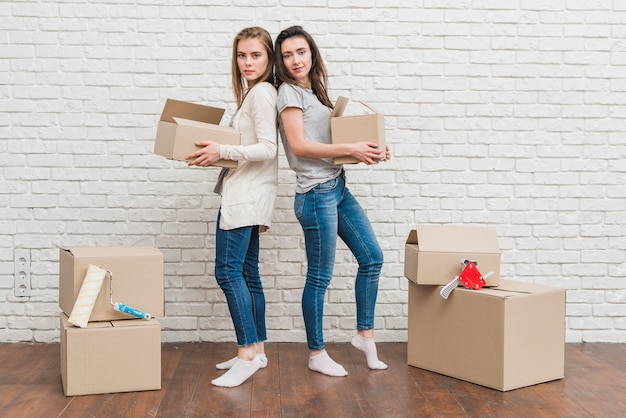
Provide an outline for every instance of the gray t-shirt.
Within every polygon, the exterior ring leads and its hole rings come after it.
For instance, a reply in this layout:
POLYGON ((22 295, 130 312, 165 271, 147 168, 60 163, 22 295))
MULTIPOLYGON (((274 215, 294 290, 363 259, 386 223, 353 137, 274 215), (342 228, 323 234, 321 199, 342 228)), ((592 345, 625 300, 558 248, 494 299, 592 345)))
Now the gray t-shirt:
POLYGON ((331 109, 322 104, 310 89, 306 89, 286 83, 282 83, 278 90, 277 106, 279 130, 289 165, 295 171, 297 180, 296 193, 305 193, 317 185, 338 177, 342 172, 343 166, 334 164, 333 158, 310 158, 298 157, 293 154, 287 140, 280 115, 288 107, 300 108, 303 112, 304 126, 304 135, 307 140, 329 144, 331 143, 330 122, 331 109))

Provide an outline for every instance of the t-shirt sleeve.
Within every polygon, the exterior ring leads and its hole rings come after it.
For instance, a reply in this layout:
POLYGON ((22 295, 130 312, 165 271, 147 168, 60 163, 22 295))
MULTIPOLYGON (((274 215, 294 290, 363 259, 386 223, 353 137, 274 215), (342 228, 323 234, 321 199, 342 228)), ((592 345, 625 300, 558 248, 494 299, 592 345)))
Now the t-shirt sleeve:
POLYGON ((302 92, 294 86, 288 83, 284 83, 278 88, 277 106, 278 114, 282 113, 282 111, 289 107, 294 107, 299 109, 304 110, 304 108, 302 92))

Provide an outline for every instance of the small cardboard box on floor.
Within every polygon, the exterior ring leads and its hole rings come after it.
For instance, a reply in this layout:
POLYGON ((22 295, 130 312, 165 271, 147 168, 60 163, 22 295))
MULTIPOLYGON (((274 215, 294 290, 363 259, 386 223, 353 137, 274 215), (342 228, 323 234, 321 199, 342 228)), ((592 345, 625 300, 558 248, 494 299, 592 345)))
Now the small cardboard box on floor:
POLYGON ((502 391, 506 391, 522 387, 558 379, 564 378, 565 324, 565 290, 548 286, 505 280, 501 280, 498 287, 475 290, 459 287, 452 292, 446 301, 439 294, 441 286, 417 285, 409 281, 409 299, 407 360, 409 365, 421 368, 502 391))
MULTIPOLYGON (((69 316, 72 310, 90 263, 113 273, 113 302, 120 302, 148 313, 155 317, 164 316, 164 284, 163 255, 158 249, 150 247, 77 247, 73 248, 61 248, 59 258, 59 305, 63 312, 69 316)), ((111 304, 110 291, 110 277, 107 273, 90 316, 90 321, 106 321, 126 319, 135 319, 131 315, 115 311, 111 304)))
POLYGON ((404 275, 414 283, 422 285, 445 285, 461 273, 463 268, 462 259, 479 262, 477 266, 483 276, 493 272, 486 280, 486 286, 497 286, 500 278, 500 252, 496 229, 492 227, 472 226, 438 225, 417 225, 416 229, 411 230, 405 245, 405 254, 404 275))
POLYGON ((60 325, 61 377, 65 396, 152 390, 161 389, 161 335, 160 324, 154 318, 148 321, 141 319, 117 321, 90 322, 86 328, 78 328, 68 324, 68 318, 64 313, 60 313, 60 325))
MULTIPOLYGON (((234 128, 219 125, 224 113, 224 109, 169 99, 167 99, 158 126, 154 149, 154 153, 173 160, 185 161, 186 156, 200 149, 194 142, 208 140, 222 144, 233 145, 240 145, 240 135, 234 128)), ((237 168, 237 161, 221 159, 211 165, 232 168, 237 168)))
MULTIPOLYGON (((385 149, 386 147, 384 120, 384 116, 367 104, 360 102, 374 113, 370 114, 360 115, 343 115, 350 99, 340 96, 337 100, 334 108, 331 114, 331 138, 333 144, 340 144, 362 142, 372 142, 377 143, 379 148, 385 149)), ((351 157, 339 157, 334 159, 335 164, 357 164, 359 161, 351 157)))

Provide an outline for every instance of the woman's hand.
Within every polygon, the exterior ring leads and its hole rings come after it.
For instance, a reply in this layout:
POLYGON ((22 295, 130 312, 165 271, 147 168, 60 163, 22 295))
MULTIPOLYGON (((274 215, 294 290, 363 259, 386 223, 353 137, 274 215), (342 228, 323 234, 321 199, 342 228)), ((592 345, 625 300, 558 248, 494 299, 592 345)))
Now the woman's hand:
POLYGON ((386 161, 390 159, 390 150, 388 145, 386 145, 385 156, 385 158, 381 161, 386 161))
POLYGON ((380 149, 376 143, 370 142, 359 142, 353 144, 350 152, 350 156, 368 165, 376 164, 387 159, 389 154, 388 146, 386 149, 380 149))
POLYGON ((188 166, 200 166, 205 167, 210 165, 214 163, 220 159, 220 144, 210 141, 199 141, 194 144, 203 148, 187 156, 186 159, 188 162, 188 166))

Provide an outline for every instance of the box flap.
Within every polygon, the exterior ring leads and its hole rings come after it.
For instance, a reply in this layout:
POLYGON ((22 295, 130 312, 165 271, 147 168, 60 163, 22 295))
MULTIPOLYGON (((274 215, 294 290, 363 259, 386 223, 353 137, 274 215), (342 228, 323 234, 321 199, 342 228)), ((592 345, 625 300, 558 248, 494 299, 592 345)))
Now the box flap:
POLYGON ((417 241, 420 251, 427 252, 456 252, 461 253, 465 252, 480 253, 499 253, 499 245, 495 228, 491 227, 465 226, 425 225, 417 225, 416 231, 417 241))
MULTIPOLYGON (((347 106, 349 102, 348 98, 341 96, 339 96, 336 102, 333 110, 330 117, 341 117, 344 113, 347 106)), ((365 102, 358 102, 367 108, 371 111, 376 114, 381 114, 376 109, 369 104, 365 102)))
POLYGON ((336 102, 333 110, 331 114, 331 117, 337 117, 342 116, 349 101, 349 99, 345 97, 341 96, 339 96, 336 102))
POLYGON ((155 325, 160 327, 160 323, 155 319, 146 320, 142 319, 125 319, 123 320, 116 320, 111 322, 112 326, 115 328, 131 327, 135 327, 140 326, 140 327, 151 326, 155 326, 155 325))
POLYGON ((364 102, 360 102, 362 105, 366 107, 370 110, 375 114, 381 114, 380 112, 371 105, 368 103, 364 102))
POLYGON ((406 241, 406 244, 416 244, 418 243, 417 236, 417 231, 415 230, 411 230, 408 237, 406 241))
POLYGON ((95 322, 88 322, 87 327, 84 329, 107 329, 112 327, 112 323, 108 321, 99 321, 95 322))
POLYGON ((161 121, 174 123, 174 117, 179 117, 202 122, 215 124, 219 124, 226 109, 224 109, 175 100, 171 99, 167 99, 160 119, 161 121))
POLYGON ((462 292, 466 291, 471 292, 477 292, 485 297, 494 297, 502 299, 506 299, 520 297, 525 297, 531 295, 556 293, 565 292, 565 289, 561 288, 525 282, 501 279, 497 287, 485 287, 479 290, 467 289, 460 287, 456 289, 462 292))
POLYGON ((62 249, 77 257, 81 258, 86 257, 108 257, 113 256, 120 257, 127 256, 132 257, 140 255, 161 255, 161 252, 157 249, 153 247, 70 247, 62 249))
POLYGON ((550 286, 539 284, 523 282, 519 281, 507 280, 501 280, 498 286, 491 290, 506 292, 520 296, 520 295, 527 294, 551 293, 554 292, 565 292, 564 288, 550 286))
POLYGON ((214 131, 226 132, 231 133, 238 133, 233 127, 217 125, 215 124, 202 122, 178 117, 173 117, 174 121, 179 125, 204 129, 210 129, 214 131))
POLYGON ((104 329, 113 327, 111 321, 96 321, 88 322, 87 327, 85 328, 76 327, 69 323, 69 318, 65 313, 61 312, 61 320, 63 325, 63 329, 67 331, 71 331, 82 332, 88 329, 104 329))

